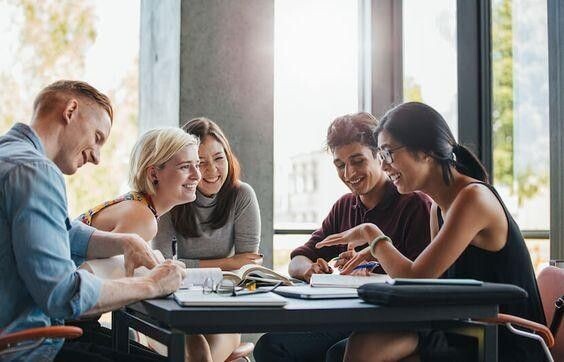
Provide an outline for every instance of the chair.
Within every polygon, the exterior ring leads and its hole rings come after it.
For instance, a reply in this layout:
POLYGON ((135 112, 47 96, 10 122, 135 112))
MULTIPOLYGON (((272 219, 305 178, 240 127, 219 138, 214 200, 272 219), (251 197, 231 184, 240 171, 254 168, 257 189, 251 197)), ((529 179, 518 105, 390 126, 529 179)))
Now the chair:
POLYGON ((254 348, 254 344, 250 342, 243 342, 228 356, 225 362, 233 362, 241 360, 241 359, 250 362, 250 360, 248 356, 249 355, 253 352, 254 348))
POLYGON ((82 329, 74 326, 51 326, 47 327, 43 327, 33 328, 12 333, 0 336, 0 357, 5 355, 30 349, 37 347, 47 338, 58 338, 73 339, 81 336, 83 333, 82 329), (21 342, 31 342, 24 344, 21 342))
POLYGON ((501 313, 500 312, 496 318, 484 319, 485 322, 505 325, 512 333, 538 340, 547 355, 549 361, 564 361, 564 332, 557 333, 559 325, 552 323, 556 307, 564 308, 564 270, 553 266, 548 266, 541 271, 537 278, 541 298, 547 323, 550 327, 518 317, 501 313), (515 328, 514 325, 531 330, 532 333, 515 328))

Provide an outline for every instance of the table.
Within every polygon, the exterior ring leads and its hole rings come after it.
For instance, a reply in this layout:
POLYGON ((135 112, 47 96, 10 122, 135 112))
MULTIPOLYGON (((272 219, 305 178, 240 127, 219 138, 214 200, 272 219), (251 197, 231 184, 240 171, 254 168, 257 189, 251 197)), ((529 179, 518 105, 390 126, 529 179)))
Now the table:
POLYGON ((141 301, 112 312, 112 329, 114 348, 125 352, 129 351, 129 327, 153 338, 168 346, 170 361, 184 361, 184 334, 217 333, 242 333, 320 331, 348 331, 393 330, 427 328, 444 329, 478 338, 479 361, 497 361, 497 326, 468 320, 495 317, 499 306, 495 303, 484 305, 429 306, 390 307, 368 304, 359 299, 323 300, 310 300, 288 299, 288 303, 283 307, 181 307, 172 298, 141 301))

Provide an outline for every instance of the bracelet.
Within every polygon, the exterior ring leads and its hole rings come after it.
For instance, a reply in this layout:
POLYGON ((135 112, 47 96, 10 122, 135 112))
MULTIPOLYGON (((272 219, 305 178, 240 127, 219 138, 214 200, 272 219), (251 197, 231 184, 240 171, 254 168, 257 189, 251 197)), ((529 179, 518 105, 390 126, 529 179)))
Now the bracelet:
POLYGON ((372 256, 376 258, 375 252, 375 248, 379 242, 383 240, 388 240, 386 241, 391 242, 391 240, 388 236, 384 235, 380 235, 370 242, 370 252, 372 255, 372 256))

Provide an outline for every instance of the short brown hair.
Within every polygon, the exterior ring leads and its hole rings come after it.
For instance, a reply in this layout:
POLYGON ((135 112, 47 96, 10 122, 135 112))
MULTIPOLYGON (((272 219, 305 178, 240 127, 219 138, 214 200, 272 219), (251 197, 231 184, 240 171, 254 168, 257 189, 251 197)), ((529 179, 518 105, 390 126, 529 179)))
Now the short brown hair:
POLYGON ((378 125, 378 121, 372 114, 365 112, 358 112, 360 113, 348 114, 337 118, 328 126, 326 141, 328 149, 332 152, 338 147, 357 142, 365 146, 369 146, 374 154, 378 147, 374 132, 378 125))
POLYGON ((86 82, 69 80, 59 80, 42 89, 35 99, 33 105, 34 114, 38 114, 44 111, 49 110, 56 98, 58 93, 65 93, 86 98, 93 101, 104 109, 109 116, 111 122, 113 123, 113 110, 110 99, 105 95, 86 82))

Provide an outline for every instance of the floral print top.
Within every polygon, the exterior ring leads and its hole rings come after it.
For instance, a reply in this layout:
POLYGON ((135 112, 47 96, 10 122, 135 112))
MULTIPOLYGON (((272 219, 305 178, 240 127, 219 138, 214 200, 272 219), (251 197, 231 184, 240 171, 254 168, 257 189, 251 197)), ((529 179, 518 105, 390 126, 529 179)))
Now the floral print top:
POLYGON ((92 220, 95 215, 102 210, 110 206, 126 200, 133 201, 138 201, 146 204, 153 214, 158 220, 158 215, 154 206, 152 200, 150 196, 143 193, 134 191, 131 191, 115 199, 101 203, 93 208, 82 214, 77 218, 82 222, 90 226, 92 225, 92 220))

